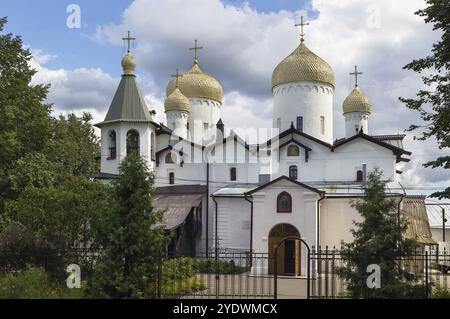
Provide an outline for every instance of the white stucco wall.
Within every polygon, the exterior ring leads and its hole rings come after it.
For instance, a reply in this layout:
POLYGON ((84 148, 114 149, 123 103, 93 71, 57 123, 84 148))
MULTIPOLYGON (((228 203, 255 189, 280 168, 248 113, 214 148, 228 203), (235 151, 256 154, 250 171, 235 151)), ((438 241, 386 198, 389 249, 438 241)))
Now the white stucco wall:
POLYGON ((274 88, 273 93, 273 127, 279 127, 281 132, 290 128, 292 121, 296 126, 297 116, 303 116, 303 131, 308 134, 313 136, 328 143, 333 143, 333 99, 334 87, 320 82, 310 81, 300 81, 279 85, 274 88), (324 116, 324 132, 321 128, 321 116, 324 116), (281 119, 281 126, 277 126, 280 124, 278 119, 281 119))
POLYGON ((189 135, 191 140, 198 143, 202 141, 204 133, 207 134, 204 129, 204 124, 207 123, 208 124, 208 128, 215 137, 215 129, 217 123, 221 117, 220 112, 221 104, 218 102, 210 99, 200 98, 190 98, 191 109, 190 110, 188 122, 189 122, 189 135))
MULTIPOLYGON (((294 138, 311 149, 309 156, 308 162, 305 162, 305 150, 300 147, 300 156, 296 157, 291 157, 287 156, 287 146, 281 149, 278 155, 278 150, 274 150, 272 159, 277 160, 279 155, 280 162, 272 166, 275 168, 272 173, 272 180, 283 175, 289 176, 289 167, 295 164, 298 168, 298 181, 305 182, 325 181, 330 182, 352 182, 356 181, 356 175, 357 171, 362 169, 362 165, 366 163, 367 173, 377 168, 383 170, 383 179, 389 179, 396 180, 396 158, 392 151, 363 139, 359 138, 339 147, 333 151, 328 147, 301 136, 295 136, 294 138)), ((290 140, 292 136, 287 136, 279 142, 281 146, 286 140, 290 140)))
POLYGON ((188 137, 188 133, 187 126, 189 113, 185 112, 181 112, 169 111, 171 112, 166 112, 166 117, 168 126, 173 132, 176 135, 183 138, 187 138, 188 137))
MULTIPOLYGON (((251 206, 244 198, 227 198, 215 197, 218 204, 218 234, 219 248, 224 248, 247 252, 250 250, 251 206)), ((213 232, 215 235, 215 228, 213 232)))
POLYGON ((153 169, 155 164, 151 159, 150 150, 151 152, 151 134, 154 133, 154 126, 147 123, 135 123, 119 122, 105 125, 101 127, 101 173, 118 174, 118 168, 120 163, 126 156, 126 137, 129 130, 136 130, 139 134, 140 154, 147 162, 150 169, 153 169), (109 149, 109 134, 113 129, 116 133, 116 144, 117 152, 116 159, 108 160, 110 154, 109 149))
POLYGON ((345 138, 349 138, 353 136, 359 132, 362 129, 365 134, 369 134, 369 128, 368 124, 369 116, 371 114, 364 112, 352 112, 354 113, 350 113, 344 114, 345 120, 345 127, 346 133, 345 138))
POLYGON ((338 199, 334 199, 326 198, 320 202, 320 219, 319 236, 320 246, 324 249, 328 246, 331 250, 333 247, 340 248, 343 241, 347 243, 353 241, 353 236, 350 231, 355 227, 352 222, 361 222, 362 218, 356 210, 355 208, 351 207, 352 201, 357 199, 346 198, 338 199))
MULTIPOLYGON (((297 185, 287 180, 281 180, 253 194, 254 210, 253 252, 264 253, 268 253, 269 234, 273 227, 277 225, 286 223, 296 227, 299 232, 301 237, 310 247, 316 244, 316 213, 317 201, 320 197, 320 195, 307 189, 297 185), (278 195, 284 191, 288 192, 292 197, 292 213, 278 213, 276 209, 277 199, 278 195)), ((302 276, 306 269, 306 258, 302 258, 302 276)), ((267 269, 253 269, 257 273, 262 273, 267 272, 267 269)))

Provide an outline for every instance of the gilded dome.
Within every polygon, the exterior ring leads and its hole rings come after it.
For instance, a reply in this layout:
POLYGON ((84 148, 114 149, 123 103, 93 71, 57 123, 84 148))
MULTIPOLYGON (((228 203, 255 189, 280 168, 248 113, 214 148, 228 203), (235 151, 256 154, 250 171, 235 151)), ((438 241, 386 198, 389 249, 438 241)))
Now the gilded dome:
POLYGON ((333 70, 329 64, 321 58, 308 49, 302 40, 300 45, 287 57, 283 61, 278 64, 273 73, 272 78, 272 86, 273 88, 281 84, 300 81, 316 81, 328 84, 334 87, 335 85, 335 78, 333 70))
POLYGON ((134 57, 129 50, 126 55, 123 58, 121 62, 122 67, 125 75, 134 75, 134 72, 137 65, 137 63, 134 57))
MULTIPOLYGON (((214 100, 222 104, 223 96, 223 89, 220 83, 215 79, 211 76, 201 70, 196 61, 192 68, 184 74, 179 80, 179 88, 186 98, 206 98, 214 100)), ((172 79, 169 83, 166 90, 166 95, 169 96, 176 88, 176 80, 172 79)))
POLYGON ((371 111, 371 103, 368 97, 362 93, 362 92, 357 85, 348 97, 344 100, 343 107, 343 113, 361 112, 370 113, 371 111))
POLYGON ((174 111, 180 111, 189 112, 190 110, 190 104, 189 100, 186 96, 182 94, 182 93, 177 86, 174 91, 166 98, 164 105, 165 108, 165 112, 174 111))

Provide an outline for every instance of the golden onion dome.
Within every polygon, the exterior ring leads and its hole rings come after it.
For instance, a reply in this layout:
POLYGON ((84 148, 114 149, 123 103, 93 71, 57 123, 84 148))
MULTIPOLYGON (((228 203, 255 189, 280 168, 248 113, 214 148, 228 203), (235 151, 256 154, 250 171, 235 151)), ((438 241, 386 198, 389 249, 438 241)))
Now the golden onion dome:
MULTIPOLYGON (((193 67, 182 76, 179 80, 179 88, 183 95, 189 98, 205 98, 214 100, 222 104, 223 96, 223 89, 220 83, 214 78, 201 70, 196 60, 193 67)), ((176 89, 176 80, 172 79, 169 83, 166 90, 166 95, 170 96, 172 92, 176 89)))
POLYGON ((176 111, 189 112, 190 110, 190 103, 188 98, 184 95, 182 93, 178 87, 176 87, 174 91, 167 97, 164 104, 165 110, 165 112, 176 111))
POLYGON ((272 86, 273 88, 281 84, 300 81, 314 81, 326 83, 334 87, 335 85, 335 78, 333 70, 329 64, 321 58, 308 49, 302 40, 300 45, 287 57, 283 61, 278 64, 273 73, 272 78, 272 86))
POLYGON ((343 107, 343 113, 346 114, 346 113, 359 112, 371 113, 371 102, 367 96, 362 93, 362 92, 357 85, 348 97, 344 100, 343 107))
POLYGON ((123 58, 121 62, 122 67, 123 69, 124 75, 134 75, 134 72, 137 65, 137 63, 134 57, 129 50, 126 55, 123 58))

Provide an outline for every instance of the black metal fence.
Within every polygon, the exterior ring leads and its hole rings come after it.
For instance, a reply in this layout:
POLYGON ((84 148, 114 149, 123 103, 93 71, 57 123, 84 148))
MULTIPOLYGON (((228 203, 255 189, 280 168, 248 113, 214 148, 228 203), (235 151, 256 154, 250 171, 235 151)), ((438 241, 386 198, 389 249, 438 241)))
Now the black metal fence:
MULTIPOLYGON (((398 261, 398 265, 402 268, 405 274, 405 279, 418 287, 423 287, 423 298, 440 298, 444 293, 447 297, 450 292, 450 256, 447 250, 438 250, 437 246, 430 247, 416 250, 413 254, 398 261)), ((347 283, 338 274, 338 268, 344 268, 345 269, 349 267, 345 258, 341 251, 334 248, 330 250, 327 246, 325 249, 312 247, 310 258, 310 263, 312 271, 310 298, 348 298, 347 283)))
MULTIPOLYGON (((154 284, 155 298, 166 299, 182 298, 191 299, 271 299, 275 297, 282 298, 315 298, 320 299, 349 298, 346 281, 338 275, 338 268, 349 268, 345 257, 341 251, 335 248, 312 247, 309 254, 303 253, 298 262, 302 270, 294 275, 283 273, 275 273, 279 268, 275 266, 275 260, 272 255, 264 253, 226 252, 214 253, 186 257, 163 255, 160 259, 154 284), (307 267, 311 268, 308 277, 307 267)), ((450 255, 448 251, 438 250, 435 246, 424 249, 418 250, 412 255, 398 261, 406 275, 405 279, 423 288, 423 298, 430 298, 446 296, 450 295, 450 255)), ((84 267, 92 268, 100 254, 98 251, 78 250, 70 253, 70 260, 82 263, 84 267)))
POLYGON ((166 256, 161 259, 159 270, 157 298, 185 298, 194 299, 213 298, 230 299, 273 298, 273 280, 267 275, 267 271, 270 260, 268 254, 230 253, 221 253, 216 256, 213 254, 207 255, 198 255, 194 257, 174 257, 166 256))

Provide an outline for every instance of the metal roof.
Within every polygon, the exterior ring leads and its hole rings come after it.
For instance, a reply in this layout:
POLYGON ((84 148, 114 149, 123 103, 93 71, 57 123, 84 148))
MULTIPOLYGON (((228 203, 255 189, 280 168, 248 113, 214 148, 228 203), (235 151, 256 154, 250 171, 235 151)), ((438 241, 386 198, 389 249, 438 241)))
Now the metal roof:
POLYGON ((172 195, 163 194, 159 195, 155 195, 154 202, 154 207, 160 210, 165 210, 163 221, 164 228, 167 230, 172 230, 178 228, 185 221, 192 209, 198 207, 201 203, 203 195, 202 194, 180 195, 172 195))
POLYGON ((136 77, 133 75, 123 75, 119 85, 104 121, 96 125, 101 125, 109 122, 124 121, 137 122, 135 121, 151 122, 151 116, 141 93, 136 82, 136 77))

